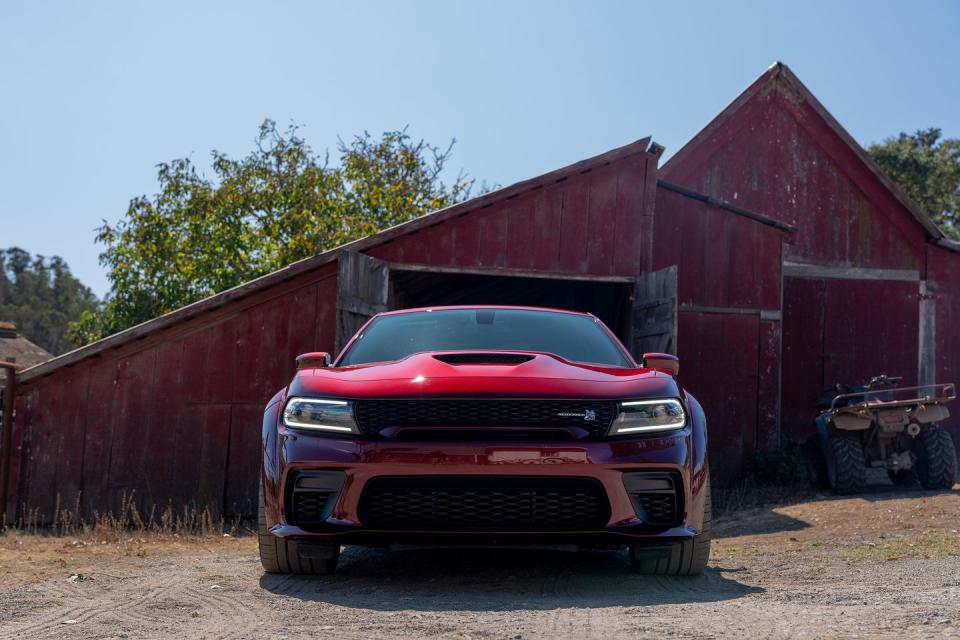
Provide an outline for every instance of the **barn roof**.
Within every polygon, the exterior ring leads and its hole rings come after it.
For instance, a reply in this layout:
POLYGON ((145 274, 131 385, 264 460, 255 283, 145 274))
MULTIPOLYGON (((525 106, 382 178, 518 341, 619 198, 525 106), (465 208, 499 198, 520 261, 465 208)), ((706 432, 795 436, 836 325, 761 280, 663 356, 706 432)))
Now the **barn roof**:
POLYGON ((960 252, 960 242, 947 237, 922 209, 906 195, 891 179, 887 177, 866 151, 843 127, 785 63, 777 61, 762 74, 661 167, 660 174, 669 178, 672 169, 680 166, 697 154, 698 150, 716 134, 729 126, 738 113, 756 97, 762 95, 772 87, 777 86, 790 92, 793 97, 806 104, 853 153, 865 167, 922 227, 933 242, 948 249, 960 252))
POLYGON ((241 299, 307 272, 314 271, 335 260, 341 249, 363 252, 394 239, 466 214, 476 212, 496 203, 516 197, 522 194, 641 153, 649 153, 657 157, 663 148, 651 147, 651 137, 646 137, 632 143, 536 177, 482 195, 477 197, 424 215, 371 235, 293 263, 283 268, 117 333, 22 371, 16 376, 22 382, 45 375, 110 349, 117 348, 158 331, 186 321, 210 310, 241 299))
MULTIPOLYGON (((29 367, 47 361, 53 357, 52 355, 17 332, 15 323, 0 321, 0 361, 11 362, 29 367)), ((5 369, 0 369, 0 380, 5 379, 5 369)))

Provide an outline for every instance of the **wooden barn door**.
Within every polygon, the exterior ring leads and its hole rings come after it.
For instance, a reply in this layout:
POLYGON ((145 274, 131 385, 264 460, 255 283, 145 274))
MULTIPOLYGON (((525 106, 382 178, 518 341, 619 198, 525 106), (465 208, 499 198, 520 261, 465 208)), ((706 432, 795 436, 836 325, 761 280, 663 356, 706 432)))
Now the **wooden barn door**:
POLYGON ((639 361, 645 351, 677 354, 677 315, 678 311, 677 292, 677 266, 673 265, 638 277, 636 283, 633 303, 632 332, 631 347, 634 357, 639 361))
POLYGON ((373 316, 388 309, 389 289, 389 263, 357 252, 342 250, 339 258, 336 340, 336 352, 339 353, 352 336, 373 316))

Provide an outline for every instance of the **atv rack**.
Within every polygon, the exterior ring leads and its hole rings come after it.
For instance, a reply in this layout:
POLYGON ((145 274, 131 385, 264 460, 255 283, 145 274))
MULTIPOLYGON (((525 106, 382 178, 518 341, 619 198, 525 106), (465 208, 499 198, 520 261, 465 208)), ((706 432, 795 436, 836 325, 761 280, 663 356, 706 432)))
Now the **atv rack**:
POLYGON ((852 393, 841 394, 834 397, 830 406, 830 413, 852 413, 859 414, 867 412, 913 405, 941 405, 956 399, 956 389, 954 383, 938 384, 907 387, 875 389, 852 393), (870 396, 885 395, 889 396, 903 392, 914 392, 920 390, 929 390, 930 394, 913 398, 897 400, 880 400, 876 398, 866 398, 870 396), (860 402, 838 407, 837 402, 860 397, 865 399, 860 402))

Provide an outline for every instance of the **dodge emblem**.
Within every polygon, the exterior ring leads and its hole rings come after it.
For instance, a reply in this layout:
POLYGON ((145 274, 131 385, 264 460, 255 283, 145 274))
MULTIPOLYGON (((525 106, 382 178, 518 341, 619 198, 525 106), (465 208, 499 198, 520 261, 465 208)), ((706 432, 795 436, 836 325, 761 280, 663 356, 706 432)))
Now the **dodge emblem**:
POLYGON ((575 412, 561 412, 556 415, 559 417, 581 417, 585 421, 596 421, 597 417, 596 414, 596 410, 592 409, 585 409, 583 413, 575 412))

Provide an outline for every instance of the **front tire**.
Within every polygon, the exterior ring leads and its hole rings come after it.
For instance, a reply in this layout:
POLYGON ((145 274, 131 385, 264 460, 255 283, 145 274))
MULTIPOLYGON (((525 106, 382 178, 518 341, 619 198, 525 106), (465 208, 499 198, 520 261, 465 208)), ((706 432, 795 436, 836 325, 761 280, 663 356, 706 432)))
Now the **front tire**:
POLYGON ((939 490, 950 489, 956 483, 957 461, 955 446, 949 433, 939 426, 935 425, 930 425, 923 428, 914 443, 914 450, 916 457, 916 463, 915 470, 917 478, 923 488, 931 490, 939 490))
POLYGON ((263 490, 261 486, 258 503, 258 543, 260 559, 264 570, 268 573, 311 575, 320 575, 331 574, 335 571, 340 555, 340 545, 321 545, 309 544, 309 550, 301 548, 299 542, 272 535, 266 521, 263 490))
POLYGON ((712 506, 709 473, 707 473, 702 531, 690 539, 680 542, 671 542, 665 546, 637 544, 630 546, 631 564, 636 572, 647 575, 694 576, 703 574, 708 564, 711 541, 712 506))
POLYGON ((866 486, 866 468, 864 448, 859 438, 840 435, 831 435, 828 439, 828 445, 826 455, 827 473, 830 486, 836 494, 852 494, 862 492, 866 486))

